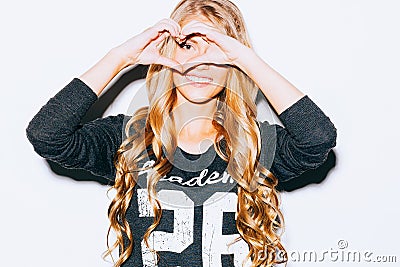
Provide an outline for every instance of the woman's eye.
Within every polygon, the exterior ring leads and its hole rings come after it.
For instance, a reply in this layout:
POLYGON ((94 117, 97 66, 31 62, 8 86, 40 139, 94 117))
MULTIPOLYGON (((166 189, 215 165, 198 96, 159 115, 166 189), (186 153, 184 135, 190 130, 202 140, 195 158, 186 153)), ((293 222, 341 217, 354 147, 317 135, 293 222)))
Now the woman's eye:
POLYGON ((183 43, 179 45, 182 49, 187 50, 191 50, 195 47, 191 44, 189 43, 183 43))
POLYGON ((192 48, 192 45, 188 44, 184 44, 183 47, 184 49, 189 50, 192 48))

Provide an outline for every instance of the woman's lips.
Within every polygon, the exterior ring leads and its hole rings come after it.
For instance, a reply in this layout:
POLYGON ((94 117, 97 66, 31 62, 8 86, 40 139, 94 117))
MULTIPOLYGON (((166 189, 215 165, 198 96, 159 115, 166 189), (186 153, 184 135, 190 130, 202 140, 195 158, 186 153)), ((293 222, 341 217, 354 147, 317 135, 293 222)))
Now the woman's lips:
POLYGON ((204 87, 210 84, 213 80, 212 78, 203 76, 191 75, 185 75, 185 77, 190 83, 192 85, 196 87, 204 87))

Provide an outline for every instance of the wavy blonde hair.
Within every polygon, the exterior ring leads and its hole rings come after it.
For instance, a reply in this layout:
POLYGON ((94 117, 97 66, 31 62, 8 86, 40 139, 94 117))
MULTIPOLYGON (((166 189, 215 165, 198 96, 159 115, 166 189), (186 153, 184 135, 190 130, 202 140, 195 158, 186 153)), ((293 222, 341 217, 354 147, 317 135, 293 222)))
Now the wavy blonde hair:
MULTIPOLYGON (((279 195, 275 188, 277 180, 270 171, 259 163, 261 143, 260 130, 256 119, 257 111, 255 101, 258 90, 253 81, 237 67, 230 67, 225 87, 218 97, 217 111, 214 115, 212 123, 217 132, 214 147, 219 156, 227 162, 227 171, 238 184, 238 196, 236 225, 240 236, 249 246, 249 252, 246 259, 251 259, 252 266, 272 266, 277 263, 285 262, 287 258, 279 259, 278 252, 286 252, 280 240, 283 228, 283 217, 279 207, 279 195), (219 140, 224 140, 224 146, 219 140)), ((154 210, 154 221, 144 234, 144 242, 151 251, 156 252, 150 248, 148 241, 151 233, 160 222, 162 211, 160 202, 157 198, 156 183, 171 170, 172 164, 168 159, 172 158, 177 146, 176 133, 172 112, 177 99, 172 77, 172 70, 160 65, 151 65, 147 73, 146 82, 148 90, 149 106, 136 111, 125 127, 126 138, 121 145, 115 156, 116 177, 114 187, 116 194, 109 207, 108 214, 110 221, 109 235, 112 229, 116 234, 116 240, 106 251, 105 256, 110 255, 114 249, 119 248, 119 257, 114 266, 120 267, 133 252, 133 236, 132 231, 126 219, 126 213, 134 193, 139 171, 149 170, 147 189, 149 201, 154 210), (139 162, 152 154, 156 159, 152 167, 140 168, 139 162)), ((180 23, 189 18, 203 16, 226 34, 236 39, 246 46, 251 47, 243 18, 237 6, 227 0, 183 0, 176 6, 170 18, 180 23)), ((161 54, 171 57, 176 46, 172 38, 167 38, 161 48, 161 54)))

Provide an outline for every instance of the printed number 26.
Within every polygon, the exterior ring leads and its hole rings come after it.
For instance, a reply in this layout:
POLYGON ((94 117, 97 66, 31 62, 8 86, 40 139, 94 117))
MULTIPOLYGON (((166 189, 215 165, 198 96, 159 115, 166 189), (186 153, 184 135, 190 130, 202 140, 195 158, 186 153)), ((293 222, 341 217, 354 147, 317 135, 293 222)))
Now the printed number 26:
MULTIPOLYGON (((236 212, 237 195, 232 192, 217 192, 204 202, 203 209, 202 242, 202 256, 203 266, 222 266, 221 259, 221 254, 234 254, 234 266, 241 266, 244 259, 248 252, 248 245, 242 240, 227 246, 240 235, 236 234, 228 235, 222 235, 223 212, 236 212)), ((158 194, 163 209, 174 210, 174 229, 172 233, 161 231, 153 231, 150 236, 149 242, 156 251, 168 251, 180 253, 193 243, 194 207, 193 201, 182 191, 170 190, 161 190, 158 194), (176 205, 170 203, 180 203, 176 205)), ((147 189, 138 189, 137 192, 139 211, 139 217, 153 217, 154 213, 147 197, 147 189)), ((142 241, 142 258, 144 267, 157 267, 156 260, 156 255, 152 253, 142 241)), ((245 266, 250 265, 247 261, 245 266)))

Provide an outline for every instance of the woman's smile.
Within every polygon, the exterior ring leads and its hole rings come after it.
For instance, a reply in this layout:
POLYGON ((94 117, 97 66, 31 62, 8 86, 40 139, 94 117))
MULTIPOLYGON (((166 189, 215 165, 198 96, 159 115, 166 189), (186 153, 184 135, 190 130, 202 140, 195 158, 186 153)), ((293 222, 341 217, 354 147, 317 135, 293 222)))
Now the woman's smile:
POLYGON ((213 78, 197 74, 186 74, 185 77, 186 79, 190 84, 191 85, 198 88, 205 87, 212 83, 213 82, 213 78))

